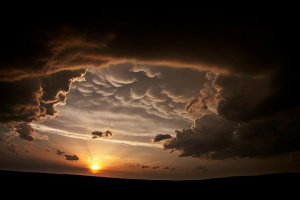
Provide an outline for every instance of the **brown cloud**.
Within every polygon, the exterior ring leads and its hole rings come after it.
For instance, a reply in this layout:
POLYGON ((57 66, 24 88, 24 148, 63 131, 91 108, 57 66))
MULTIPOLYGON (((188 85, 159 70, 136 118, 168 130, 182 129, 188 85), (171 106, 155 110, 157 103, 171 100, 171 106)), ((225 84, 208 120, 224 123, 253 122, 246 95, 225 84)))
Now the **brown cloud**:
POLYGON ((22 79, 22 80, 7 82, 0 82, 0 87, 2 90, 2 102, 0 106, 0 118, 1 122, 7 123, 12 122, 27 122, 38 121, 43 119, 47 116, 54 116, 57 112, 54 106, 58 104, 64 104, 66 99, 66 95, 69 91, 72 81, 77 80, 83 76, 86 70, 87 69, 79 69, 81 70, 69 71, 63 71, 55 73, 50 75, 38 77, 22 79))
POLYGON ((185 157, 189 156, 194 157, 199 157, 209 159, 222 159, 238 157, 261 157, 259 158, 291 152, 300 151, 298 142, 300 138, 299 134, 300 127, 298 121, 298 110, 292 110, 281 113, 270 118, 253 120, 246 123, 237 123, 220 116, 213 114, 209 115, 205 115, 195 121, 191 129, 184 129, 181 131, 176 131, 176 137, 164 143, 164 149, 176 150, 180 152, 180 156, 185 157))
MULTIPOLYGON (((0 119, 2 123, 39 121, 48 116, 56 116, 55 105, 64 103, 72 81, 83 76, 86 67, 92 66, 97 67, 110 64, 129 61, 141 64, 149 63, 155 65, 163 63, 178 67, 185 66, 226 73, 209 75, 213 90, 203 90, 201 97, 190 101, 187 111, 198 105, 201 111, 209 109, 210 98, 215 98, 218 117, 209 115, 217 125, 209 123, 195 129, 177 130, 177 137, 165 144, 165 148, 179 150, 182 156, 199 156, 211 152, 208 156, 214 158, 225 158, 233 156, 254 156, 298 150, 295 144, 298 139, 298 115, 290 110, 298 110, 299 104, 295 87, 298 83, 298 74, 294 72, 298 65, 298 55, 294 49, 299 33, 296 25, 296 18, 292 12, 286 15, 277 16, 273 13, 264 15, 258 12, 256 16, 239 13, 237 18, 221 14, 204 12, 198 15, 136 16, 115 16, 108 20, 104 15, 84 17, 77 22, 67 19, 49 21, 41 19, 40 23, 23 18, 13 23, 3 23, 0 35, 2 39, 0 57, 0 88, 1 92, 0 119), (238 143, 232 139, 236 126, 225 125, 241 123, 238 143), (281 125, 274 130, 271 125, 273 121, 281 125), (266 148, 259 148, 265 141, 267 142, 266 148), (252 129, 261 135, 250 134, 252 129), (249 141, 254 142, 255 146, 249 145, 249 141), (223 124, 226 129, 219 129, 223 124), (279 144, 279 137, 284 142, 279 144), (248 146, 249 151, 243 151, 248 146), (208 133, 204 134, 206 128, 208 133)), ((167 98, 183 103, 187 102, 184 91, 191 87, 190 82, 178 76, 172 79, 178 84, 182 90, 166 90, 165 84, 159 88, 146 82, 137 82, 129 87, 121 87, 135 80, 129 75, 124 77, 119 73, 105 79, 98 78, 94 83, 100 83, 101 87, 112 86, 120 88, 114 96, 115 100, 127 104, 145 96, 145 90, 140 88, 147 88, 148 96, 142 99, 143 106, 153 105, 154 109, 147 111, 164 117, 173 111, 174 102, 162 101, 167 98)), ((113 90, 102 90, 98 87, 96 92, 106 95, 112 94, 113 90)), ((32 139, 28 133, 20 134, 28 140, 32 139)), ((149 69, 145 74, 160 76, 149 69)), ((197 123, 202 123, 208 117, 204 116, 197 123)))
POLYGON ((291 51, 291 44, 287 41, 293 41, 292 38, 297 35, 292 31, 283 31, 287 28, 295 30, 291 18, 287 16, 281 16, 289 19, 288 23, 276 18, 269 21, 269 15, 262 15, 257 12, 257 18, 239 13, 239 17, 235 18, 214 12, 202 12, 198 14, 180 15, 163 15, 151 16, 144 15, 138 16, 134 15, 110 16, 109 19, 101 14, 83 16, 77 21, 63 17, 59 19, 51 19, 28 20, 24 17, 13 23, 3 23, 3 31, 0 36, 6 39, 2 41, 0 80, 19 80, 26 77, 38 76, 69 69, 75 69, 92 66, 101 66, 108 63, 114 63, 122 61, 129 61, 155 63, 169 63, 190 66, 197 68, 218 68, 225 71, 244 72, 254 74, 259 74, 278 67, 277 63, 284 63, 286 58, 293 55, 287 53, 291 51), (36 23, 40 20, 44 23, 36 23))
POLYGON ((54 149, 57 155, 62 155, 66 153, 58 149, 54 149))
POLYGON ((95 139, 101 137, 105 137, 112 136, 112 132, 108 130, 104 131, 106 132, 98 131, 93 131, 92 134, 92 138, 95 139))
POLYGON ((29 141, 33 141, 34 139, 32 135, 35 133, 34 129, 29 125, 26 123, 20 123, 15 126, 15 130, 19 135, 22 138, 29 141))
POLYGON ((19 152, 19 148, 18 144, 14 143, 11 139, 12 138, 7 138, 5 143, 7 147, 7 148, 10 152, 18 154, 19 152))
POLYGON ((78 156, 74 154, 75 155, 71 155, 65 154, 66 160, 70 160, 71 161, 76 160, 74 161, 79 160, 79 157, 78 156))
POLYGON ((173 138, 168 134, 158 134, 153 138, 153 142, 156 142, 168 139, 173 138))
MULTIPOLYGON (((0 87, 6 97, 10 97, 7 93, 13 94, 17 93, 22 94, 25 98, 13 98, 16 104, 13 108, 4 104, 1 108, 1 121, 30 121, 35 120, 35 114, 40 113, 44 115, 54 115, 55 111, 52 105, 64 101, 66 91, 65 86, 59 96, 57 91, 44 91, 50 87, 58 90, 65 82, 57 81, 64 79, 63 71, 70 73, 73 70, 91 66, 98 67, 112 63, 118 63, 128 61, 138 63, 149 63, 155 65, 163 63, 173 66, 192 66, 199 69, 217 69, 238 74, 249 74, 257 77, 275 70, 280 74, 284 73, 285 77, 273 77, 273 82, 281 81, 274 97, 273 104, 283 99, 281 95, 289 93, 285 90, 294 84, 293 78, 287 78, 296 75, 286 73, 295 66, 293 55, 288 41, 292 40, 293 32, 280 31, 292 23, 267 23, 269 18, 263 15, 258 18, 250 18, 242 14, 238 19, 220 14, 204 13, 195 15, 172 15, 152 17, 145 15, 139 17, 130 15, 120 18, 116 16, 104 21, 101 14, 82 18, 78 23, 69 19, 63 20, 43 20, 43 25, 23 19, 13 24, 4 22, 1 38, 7 38, 2 42, 0 65, 0 87), (19 114, 18 120, 13 114, 16 109, 19 114), (48 77, 43 81, 39 80, 41 76, 48 77), (43 102, 38 101, 41 95, 43 102)), ((206 108, 208 93, 203 93, 198 102, 201 108, 206 108)), ((132 93, 133 98, 143 95, 138 89, 133 88, 132 93)), ((123 83, 129 80, 124 80, 116 75, 110 83, 114 84, 116 78, 123 83)), ((126 103, 130 100, 123 95, 115 96, 126 103)), ((227 106, 227 101, 224 106, 220 104, 220 114, 227 106)), ((223 88, 227 84, 226 78, 220 84, 223 88)), ((12 98, 6 98, 5 103, 11 102, 12 98)), ((174 95, 167 91, 167 95, 174 95)), ((180 80, 173 79, 182 84, 180 80)), ((241 89, 246 87, 242 84, 241 89)), ((271 111, 273 106, 269 106, 271 111)))

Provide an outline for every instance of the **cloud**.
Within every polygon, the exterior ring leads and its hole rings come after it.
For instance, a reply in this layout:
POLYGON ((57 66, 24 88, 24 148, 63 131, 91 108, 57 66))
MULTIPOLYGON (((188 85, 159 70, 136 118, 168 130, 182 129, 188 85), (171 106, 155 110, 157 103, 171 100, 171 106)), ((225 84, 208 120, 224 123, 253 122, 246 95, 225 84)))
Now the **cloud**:
POLYGON ((7 82, 0 81, 0 87, 2 91, 2 102, 0 106, 0 119, 2 123, 19 122, 26 122, 39 121, 43 119, 48 116, 54 116, 57 112, 54 105, 60 104, 64 104, 66 99, 66 94, 69 92, 72 81, 79 80, 85 73, 86 69, 79 69, 81 70, 69 71, 63 71, 59 72, 49 75, 31 78, 27 78, 20 80, 15 81, 7 82))
POLYGON ((137 168, 141 167, 143 169, 151 169, 155 170, 158 169, 170 170, 172 171, 177 169, 175 167, 171 167, 165 166, 167 167, 161 168, 161 167, 157 165, 155 166, 143 165, 137 164, 137 165, 130 163, 125 163, 124 165, 131 167, 139 167, 137 168))
POLYGON ((153 138, 153 142, 156 142, 168 139, 173 138, 168 134, 158 134, 153 138))
POLYGON ((253 157, 262 158, 285 153, 299 151, 299 147, 298 142, 300 137, 298 133, 300 129, 299 123, 297 123, 297 114, 299 108, 296 110, 290 110, 276 115, 270 118, 253 120, 246 123, 237 123, 220 116, 214 114, 206 115, 200 118, 196 119, 194 123, 190 129, 184 129, 180 131, 176 130, 176 137, 169 140, 164 143, 164 149, 175 150, 179 152, 181 157, 189 157, 187 156, 209 159, 218 159, 253 157))
MULTIPOLYGON (((195 98, 191 98, 191 99, 187 101, 187 103, 185 107, 185 111, 189 113, 197 113, 198 115, 201 114, 209 114, 213 112, 214 111, 214 105, 215 107, 214 100, 215 91, 211 86, 210 88, 205 88, 200 90, 200 95, 198 99, 195 98), (209 108, 209 106, 213 106, 213 108, 210 107, 210 110, 209 108), (211 109, 212 109, 213 109, 212 112, 211 109)), ((210 72, 206 73, 209 74, 209 73, 210 72)), ((205 86, 207 87, 207 85, 205 86)))
MULTIPOLYGON (((59 149, 54 148, 53 150, 55 151, 55 155, 56 154, 60 156, 60 155, 64 155, 67 161, 68 160, 72 161, 75 160, 75 161, 80 159, 79 158, 76 154, 68 154, 63 151, 62 151, 59 149)), ((50 150, 46 149, 44 149, 48 152, 50 152, 50 150)))
POLYGON ((144 15, 138 16, 134 15, 111 16, 108 20, 105 15, 99 14, 81 16, 80 20, 72 20, 63 16, 50 20, 39 19, 41 23, 33 22, 25 17, 16 21, 2 24, 3 29, 8 30, 0 34, 1 38, 6 38, 2 45, 1 74, 1 80, 18 79, 34 75, 38 75, 87 66, 99 66, 109 63, 121 61, 150 62, 154 63, 165 62, 179 63, 192 66, 198 69, 206 65, 210 68, 223 68, 239 72, 244 71, 255 74, 273 68, 273 62, 284 62, 287 57, 293 58, 294 54, 290 54, 293 40, 297 36, 293 23, 295 18, 288 15, 277 17, 277 15, 257 13, 257 18, 246 14, 238 13, 239 18, 233 18, 228 15, 211 11, 197 14, 181 15, 164 15, 155 17, 144 15), (270 16, 274 17, 272 22, 270 16), (141 24, 137 28, 136 24, 141 24), (284 31, 290 28, 288 32, 284 31))
POLYGON ((18 144, 14 143, 12 140, 11 127, 10 127, 6 125, 0 124, 0 143, 1 145, 5 145, 6 147, 10 152, 18 154, 19 150, 19 148, 18 144))
MULTIPOLYGON (((4 81, 0 81, 1 94, 0 117, 0 122, 11 128, 7 133, 12 134, 17 133, 22 140, 33 141, 35 136, 39 139, 44 139, 47 137, 40 137, 31 126, 31 122, 41 121, 48 117, 52 117, 56 116, 58 112, 55 107, 57 105, 66 103, 66 95, 69 91, 73 81, 78 80, 84 75, 86 69, 78 69, 80 70, 68 71, 62 71, 48 75, 37 76, 29 78, 29 77, 20 80, 4 81)), ((17 145, 10 142, 7 144, 10 151, 17 152, 17 145)))
POLYGON ((15 126, 16 131, 22 139, 28 140, 29 141, 33 141, 34 139, 32 135, 35 133, 34 129, 29 125, 28 124, 23 122, 24 123, 20 123, 15 126))
POLYGON ((57 155, 62 155, 66 153, 64 152, 62 152, 62 151, 58 149, 54 149, 57 155))
POLYGON ((247 121, 258 118, 273 114, 279 110, 272 102, 272 98, 277 95, 278 89, 272 83, 275 75, 266 75, 262 77, 253 77, 246 75, 241 76, 223 75, 217 75, 212 80, 212 84, 217 91, 215 95, 217 103, 217 110, 220 115, 232 120, 239 121, 247 121), (269 103, 272 107, 274 106, 273 111, 269 110, 268 106, 261 106, 269 103))
MULTIPOLYGON (((31 25, 25 28, 21 21, 12 26, 10 23, 2 25, 6 32, 1 33, 1 38, 7 38, 2 47, 6 51, 1 51, 1 68, 0 87, 4 101, 0 108, 0 120, 5 122, 10 121, 31 121, 42 118, 46 115, 55 115, 54 105, 64 102, 68 85, 68 75, 74 70, 86 67, 99 67, 122 62, 132 62, 143 65, 149 63, 148 67, 133 70, 129 72, 117 65, 118 69, 113 73, 108 70, 108 75, 96 80, 104 86, 113 86, 120 89, 114 97, 125 103, 131 102, 135 99, 141 99, 141 102, 153 102, 154 109, 147 111, 152 114, 167 114, 172 113, 172 109, 166 105, 175 103, 161 100, 170 98, 174 101, 184 103, 189 99, 181 85, 185 84, 187 88, 192 88, 193 80, 200 80, 189 74, 173 74, 172 81, 166 72, 159 73, 147 68, 164 63, 169 66, 188 66, 200 69, 211 70, 215 68, 236 73, 260 75, 266 73, 271 69, 278 70, 279 74, 288 71, 293 65, 292 54, 282 53, 282 46, 286 46, 286 32, 278 32, 278 26, 286 27, 288 25, 277 23, 261 27, 264 17, 259 20, 246 18, 247 23, 241 24, 239 20, 225 17, 217 14, 208 19, 204 13, 199 15, 171 16, 162 16, 151 20, 145 16, 138 19, 122 15, 122 23, 115 19, 106 21, 100 20, 102 16, 87 17, 80 20, 90 23, 79 23, 67 20, 57 21, 50 23, 45 22, 43 26, 24 20, 31 25), (135 75, 144 73, 150 79, 161 77, 167 78, 173 87, 179 86, 177 91, 169 90, 167 85, 162 94, 157 88, 158 84, 149 85, 146 78, 142 83, 135 75), (136 20, 143 20, 142 27, 135 27, 136 20), (148 88, 147 98, 140 98, 145 96, 146 92, 145 88, 148 88), (283 43, 274 48, 274 43, 283 43), (270 33, 277 35, 278 37, 270 37, 270 33), (48 77, 43 81, 38 77, 48 77), (214 23, 214 30, 210 25, 214 23), (190 76, 189 81, 184 78, 190 76), (186 19, 190 23, 185 23, 186 19), (15 113, 19 113, 18 117, 15 113)), ((280 84, 285 88, 295 82, 285 77, 280 84)), ((108 90, 101 94, 111 94, 112 91, 108 90)), ((80 86, 78 90, 88 92, 93 90, 83 90, 80 86)), ((230 105, 226 105, 219 109, 223 110, 230 105)), ((102 92, 101 87, 94 92, 102 92)), ((79 77, 74 73, 71 77, 79 77)), ((294 75, 284 73, 289 77, 294 75)), ((283 48, 285 52, 290 48, 283 48)))
POLYGON ((296 133, 300 130, 297 121, 299 121, 296 113, 300 105, 286 97, 295 95, 291 90, 291 81, 285 80, 283 84, 278 78, 285 74, 278 75, 279 71, 275 70, 258 76, 254 76, 250 74, 216 74, 211 72, 207 72, 206 76, 210 83, 200 90, 200 96, 198 98, 191 98, 187 103, 185 109, 187 112, 197 114, 198 117, 190 129, 176 130, 176 136, 164 143, 164 149, 177 150, 184 157, 188 156, 212 159, 222 159, 240 157, 263 157, 281 154, 300 150, 297 143, 300 136, 296 133))
POLYGON ((135 115, 140 115, 145 118, 179 119, 184 118, 190 120, 188 115, 183 110, 186 101, 190 98, 199 95, 200 88, 209 82, 206 78, 206 72, 202 72, 189 69, 175 69, 170 67, 164 66, 137 65, 133 63, 119 63, 121 64, 111 65, 109 67, 97 69, 90 67, 85 76, 85 82, 75 83, 72 85, 74 90, 68 98, 76 98, 78 101, 72 101, 70 106, 82 105, 83 100, 85 109, 90 110, 94 110, 98 108, 102 105, 102 110, 112 110, 127 114, 131 113, 135 115), (159 74, 159 76, 150 76, 154 74, 159 74), (110 107, 104 106, 109 103, 110 107))
POLYGON ((172 171, 177 169, 173 167, 169 167, 167 166, 163 168, 165 169, 163 170, 172 170, 172 171))
POLYGON ((12 138, 7 138, 5 143, 7 146, 7 148, 10 152, 18 154, 19 152, 19 148, 18 144, 14 143, 11 139, 12 138))
MULTIPOLYGON (((185 109, 192 114, 198 114, 198 110, 203 116, 196 120, 194 128, 176 131, 176 137, 165 143, 165 148, 179 150, 182 156, 207 156, 214 159, 220 158, 269 155, 298 150, 296 143, 299 120, 293 110, 298 110, 299 104, 295 87, 298 83, 298 74, 294 72, 298 65, 298 56, 294 48, 299 34, 295 26, 296 18, 292 12, 284 16, 258 13, 256 18, 239 12, 238 19, 223 14, 205 12, 195 15, 174 15, 151 17, 122 16, 121 22, 119 15, 107 20, 101 14, 90 17, 83 17, 77 22, 70 20, 59 20, 47 21, 40 19, 42 23, 32 22, 23 17, 13 22, 3 23, 0 37, 6 39, 2 41, 0 65, 0 86, 1 92, 0 121, 7 124, 39 121, 51 116, 57 116, 55 105, 64 104, 72 82, 84 75, 86 67, 104 67, 87 74, 87 84, 76 85, 77 95, 96 98, 89 100, 85 108, 93 109, 97 106, 104 110, 123 111, 125 106, 131 105, 131 112, 148 118, 159 117, 165 121, 173 118, 175 122, 193 118, 183 112, 187 101, 191 99, 185 109), (179 67, 191 67, 202 71, 191 73, 179 67), (157 65, 173 66, 172 70, 157 69, 157 65), (209 82, 204 78, 207 71, 219 73, 208 74, 209 82), (120 69, 111 73, 109 65, 120 69), (208 115, 214 123, 205 122, 208 115), (275 130, 272 125, 273 121, 278 123, 275 130), (117 63, 127 63, 125 67, 117 63), (210 82, 211 86, 205 87, 210 82), (225 129, 219 128, 225 125, 225 129)), ((25 126, 19 133, 23 139, 31 140, 30 128, 25 126)))
POLYGON ((106 132, 97 131, 93 131, 92 134, 92 138, 95 139, 99 137, 105 137, 112 136, 112 132, 108 130, 104 131, 106 132))
POLYGON ((79 157, 78 156, 74 154, 75 155, 71 155, 65 154, 66 160, 70 160, 71 161, 76 160, 74 161, 79 160, 79 157))
POLYGON ((210 152, 213 152, 231 145, 232 141, 234 128, 235 124, 225 119, 214 114, 204 115, 203 117, 196 120, 195 121, 191 129, 184 129, 181 131, 176 130, 176 137, 164 143, 164 149, 168 149, 177 150, 180 152, 180 156, 184 157, 188 156, 199 157, 203 155, 207 155, 208 156, 210 152))

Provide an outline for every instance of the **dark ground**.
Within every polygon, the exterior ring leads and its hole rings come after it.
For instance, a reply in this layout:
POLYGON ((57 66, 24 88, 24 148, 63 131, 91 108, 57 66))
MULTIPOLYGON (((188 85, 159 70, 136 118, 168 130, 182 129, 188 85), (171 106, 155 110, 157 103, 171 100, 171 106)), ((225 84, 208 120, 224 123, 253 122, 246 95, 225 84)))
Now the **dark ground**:
POLYGON ((4 171, 0 171, 0 178, 1 182, 0 189, 1 194, 10 194, 14 197, 19 195, 23 198, 37 197, 41 199, 48 197, 54 198, 59 197, 77 197, 76 200, 83 195, 84 197, 89 196, 98 197, 95 199, 101 199, 105 197, 116 199, 117 198, 129 198, 148 199, 151 197, 156 197, 159 199, 168 199, 172 198, 179 199, 203 199, 207 197, 211 198, 216 196, 227 199, 248 199, 265 197, 269 199, 275 197, 280 197, 286 199, 299 199, 300 184, 299 183, 300 173, 284 173, 253 176, 233 177, 202 180, 184 181, 145 180, 129 179, 123 179, 87 176, 38 173, 26 172, 4 171))

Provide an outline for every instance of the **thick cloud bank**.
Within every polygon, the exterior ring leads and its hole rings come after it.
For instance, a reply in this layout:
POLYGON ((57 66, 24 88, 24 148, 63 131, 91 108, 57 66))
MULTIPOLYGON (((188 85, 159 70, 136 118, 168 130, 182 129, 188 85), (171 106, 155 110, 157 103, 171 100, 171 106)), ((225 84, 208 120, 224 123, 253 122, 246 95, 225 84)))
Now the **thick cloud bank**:
POLYGON ((190 129, 176 130, 176 137, 169 140, 164 143, 164 149, 176 150, 180 152, 180 156, 186 157, 187 156, 208 158, 211 159, 222 159, 238 157, 265 157, 290 152, 299 151, 300 128, 299 123, 299 106, 295 105, 287 99, 283 99, 281 103, 289 104, 284 106, 277 106, 278 102, 273 100, 284 97, 278 97, 278 88, 274 87, 272 77, 252 77, 246 76, 216 75, 208 72, 207 76, 211 81, 211 90, 203 94, 197 99, 194 98, 187 102, 186 109, 188 112, 201 113, 202 115, 194 121, 194 123, 190 129), (203 114, 202 110, 208 109, 207 102, 214 101, 216 106, 217 114, 203 114))
POLYGON ((114 99, 113 103, 118 103, 143 106, 147 112, 169 120, 174 116, 186 116, 178 108, 185 104, 186 112, 200 115, 191 128, 176 132, 177 136, 165 142, 165 149, 179 150, 182 156, 209 157, 214 159, 234 157, 264 156, 299 150, 299 111, 299 102, 297 97, 298 73, 298 55, 299 31, 297 27, 297 12, 292 11, 283 15, 278 12, 256 12, 251 10, 251 13, 233 13, 229 15, 213 12, 202 12, 192 15, 140 15, 94 15, 80 16, 80 20, 72 20, 67 18, 47 19, 26 19, 25 15, 14 20, 2 21, 0 63, 0 88, 1 92, 0 123, 17 123, 19 127, 16 131, 25 140, 32 140, 30 133, 32 129, 23 124, 42 120, 46 117, 57 115, 55 105, 65 103, 72 81, 80 79, 85 73, 87 67, 106 67, 112 64, 120 69, 107 74, 109 68, 102 68, 91 72, 99 77, 89 77, 86 85, 77 87, 78 92, 86 96, 100 94, 103 99, 114 99), (170 84, 160 84, 158 71, 141 68, 146 64, 152 66, 162 65, 176 67, 190 67, 204 72, 198 77, 191 75, 188 80, 182 76, 167 76, 168 72, 163 73, 170 84), (199 80, 202 88, 193 98, 189 96, 193 90, 194 80, 199 80), (120 63, 140 64, 138 68, 130 66, 131 72, 119 66, 120 63), (149 79, 157 79, 156 84, 150 84, 149 79), (206 73, 207 81, 202 80, 206 73))

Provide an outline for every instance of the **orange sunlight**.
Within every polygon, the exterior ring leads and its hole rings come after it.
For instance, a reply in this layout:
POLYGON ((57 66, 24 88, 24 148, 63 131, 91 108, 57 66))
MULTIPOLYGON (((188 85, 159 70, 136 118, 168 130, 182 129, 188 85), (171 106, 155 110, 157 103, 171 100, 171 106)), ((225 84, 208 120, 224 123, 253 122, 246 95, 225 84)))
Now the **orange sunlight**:
POLYGON ((93 173, 97 173, 101 168, 99 165, 94 163, 95 164, 90 165, 90 168, 93 173))
POLYGON ((98 162, 92 157, 90 158, 89 158, 88 162, 89 162, 88 166, 91 172, 94 173, 98 173, 99 171, 102 167, 99 163, 99 160, 98 162))

